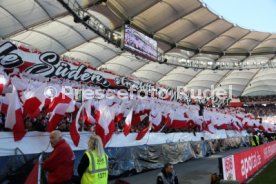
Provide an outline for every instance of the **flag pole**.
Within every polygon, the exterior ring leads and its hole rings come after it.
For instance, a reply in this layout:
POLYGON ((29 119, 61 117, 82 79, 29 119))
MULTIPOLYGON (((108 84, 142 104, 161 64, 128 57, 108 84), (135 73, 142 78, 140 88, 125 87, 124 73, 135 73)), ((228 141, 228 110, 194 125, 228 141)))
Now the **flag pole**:
MULTIPOLYGON (((84 130, 84 107, 82 110, 82 133, 84 130)), ((83 92, 82 94, 83 90, 83 86, 82 84, 81 91, 81 96, 82 106, 84 102, 83 96, 83 92)))
POLYGON ((41 153, 38 160, 39 164, 38 165, 38 184, 41 184, 42 170, 42 159, 43 155, 42 154, 44 153, 41 153))

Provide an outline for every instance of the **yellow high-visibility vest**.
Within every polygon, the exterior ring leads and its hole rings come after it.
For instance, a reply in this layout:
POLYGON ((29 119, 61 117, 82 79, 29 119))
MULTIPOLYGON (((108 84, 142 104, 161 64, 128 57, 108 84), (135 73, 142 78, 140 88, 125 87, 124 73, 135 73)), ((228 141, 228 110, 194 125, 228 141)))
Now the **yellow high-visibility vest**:
POLYGON ((260 145, 259 141, 259 137, 256 135, 254 135, 251 140, 251 143, 253 147, 260 145), (258 144, 255 143, 254 138, 255 136, 257 143, 258 144))
POLYGON ((98 156, 96 152, 92 151, 86 151, 85 153, 87 156, 89 160, 89 165, 85 172, 84 173, 81 179, 81 184, 107 184, 108 182, 108 158, 106 154, 101 155, 103 156, 98 156))
POLYGON ((257 143, 257 146, 261 144, 260 143, 259 136, 257 135, 255 135, 257 143))
POLYGON ((251 146, 254 147, 256 146, 255 142, 252 136, 251 142, 251 146))

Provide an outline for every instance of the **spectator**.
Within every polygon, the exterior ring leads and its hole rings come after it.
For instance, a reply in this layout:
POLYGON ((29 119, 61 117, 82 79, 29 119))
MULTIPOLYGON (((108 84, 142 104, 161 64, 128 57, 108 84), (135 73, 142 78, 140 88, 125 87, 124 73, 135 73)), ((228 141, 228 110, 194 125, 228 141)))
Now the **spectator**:
POLYGON ((43 169, 48 172, 48 183, 51 184, 67 184, 71 183, 72 175, 73 177, 74 158, 74 154, 72 150, 62 137, 62 135, 60 131, 56 130, 50 133, 50 141, 51 145, 54 149, 49 158, 44 161, 43 165, 43 169))
POLYGON ((173 165, 169 163, 166 163, 159 174, 158 173, 157 180, 157 184, 178 184, 178 179, 176 175, 174 170, 173 169, 173 165))

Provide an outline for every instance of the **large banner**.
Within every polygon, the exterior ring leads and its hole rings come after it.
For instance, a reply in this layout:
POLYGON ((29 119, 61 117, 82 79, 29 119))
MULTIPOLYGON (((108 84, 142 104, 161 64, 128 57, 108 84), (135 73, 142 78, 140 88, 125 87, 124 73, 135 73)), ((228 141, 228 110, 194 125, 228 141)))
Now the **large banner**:
POLYGON ((4 68, 6 71, 18 68, 20 73, 25 73, 34 76, 49 78, 56 78, 68 80, 71 80, 90 85, 98 85, 104 88, 126 89, 131 92, 137 92, 150 96, 164 100, 184 102, 188 104, 192 103, 211 104, 221 106, 227 105, 232 100, 226 96, 225 98, 219 97, 214 94, 210 96, 197 99, 196 95, 192 95, 186 90, 184 86, 179 86, 177 90, 157 84, 137 80, 129 77, 116 75, 108 72, 100 71, 90 66, 85 65, 81 63, 71 62, 64 60, 57 54, 55 52, 49 51, 41 53, 37 51, 31 51, 27 48, 22 46, 18 47, 11 42, 8 41, 4 42, 0 42, 0 66, 4 68))
POLYGON ((143 91, 147 93, 151 93, 154 92, 158 94, 160 92, 166 95, 157 95, 162 97, 167 100, 175 101, 177 98, 176 90, 159 85, 147 82, 139 81, 128 77, 115 75, 110 73, 97 70, 95 68, 82 64, 77 64, 62 60, 59 55, 54 52, 49 51, 41 53, 36 51, 37 52, 31 52, 26 48, 22 47, 18 47, 11 42, 8 41, 0 43, 0 65, 6 70, 18 68, 21 73, 25 73, 33 75, 37 75, 48 78, 58 78, 72 80, 83 83, 88 84, 98 85, 107 88, 122 88, 129 89, 137 91, 143 91))
POLYGON ((244 182, 251 176, 255 173, 268 162, 276 155, 276 141, 273 141, 273 142, 249 149, 249 150, 244 151, 222 158, 222 163, 224 180, 237 180, 242 183, 243 182, 244 182))

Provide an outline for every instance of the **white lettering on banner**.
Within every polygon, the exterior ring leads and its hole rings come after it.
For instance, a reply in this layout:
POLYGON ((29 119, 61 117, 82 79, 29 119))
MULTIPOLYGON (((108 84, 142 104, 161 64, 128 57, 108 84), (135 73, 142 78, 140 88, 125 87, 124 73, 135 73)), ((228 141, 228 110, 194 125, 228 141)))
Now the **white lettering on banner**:
POLYGON ((257 167, 262 163, 261 160, 261 156, 258 152, 254 152, 256 153, 250 155, 250 156, 245 158, 241 160, 241 167, 242 165, 241 170, 242 176, 248 177, 248 173, 257 167))
POLYGON ((274 157, 274 155, 276 152, 276 144, 272 145, 271 145, 265 148, 264 149, 264 158, 265 160, 270 159, 273 155, 274 157))

